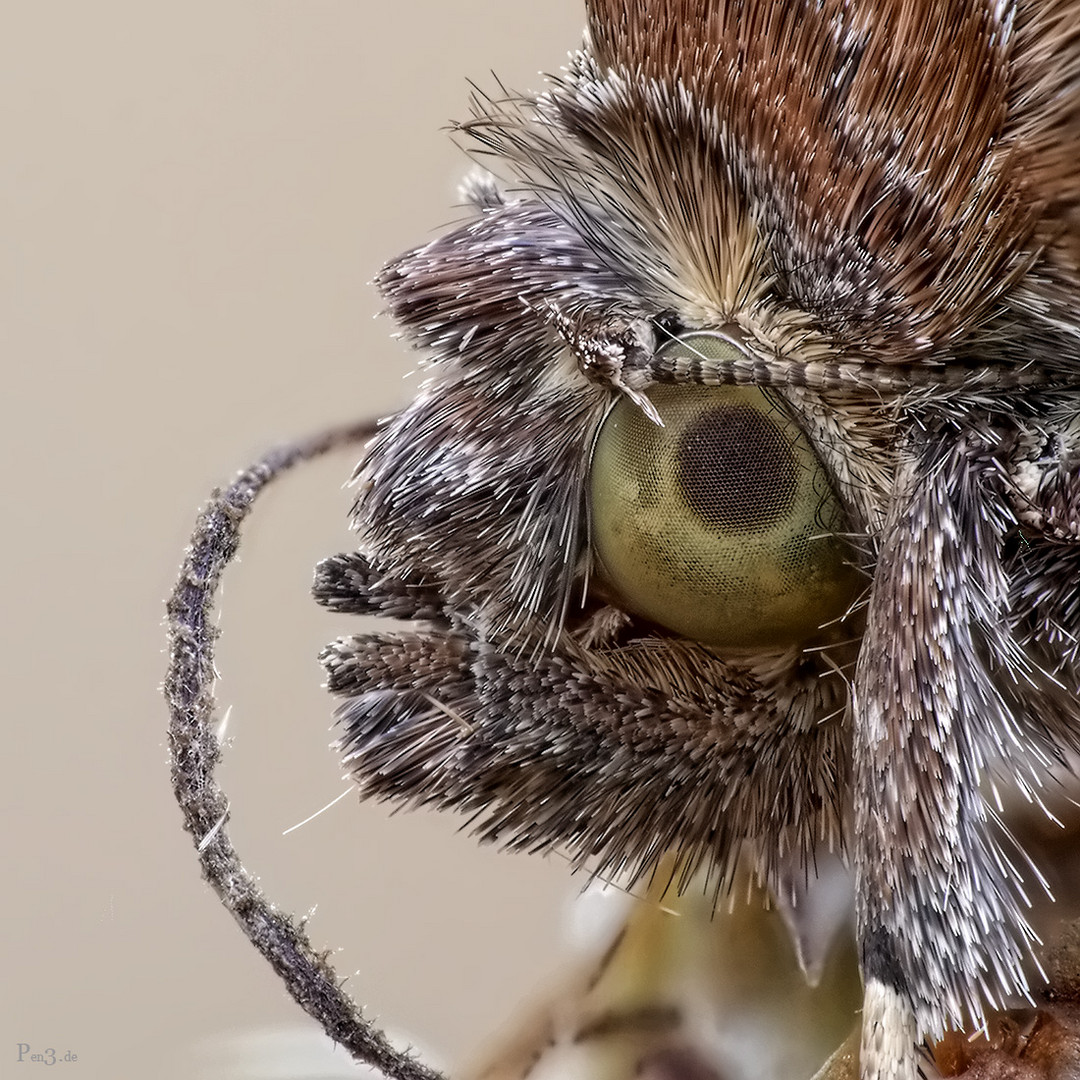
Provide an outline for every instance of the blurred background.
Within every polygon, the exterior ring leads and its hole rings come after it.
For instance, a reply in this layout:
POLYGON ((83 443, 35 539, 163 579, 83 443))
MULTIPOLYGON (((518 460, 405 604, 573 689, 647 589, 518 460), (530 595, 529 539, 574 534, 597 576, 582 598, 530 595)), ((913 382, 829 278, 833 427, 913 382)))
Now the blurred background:
MULTIPOLYGON (((468 80, 534 90, 581 39, 580 0, 528 5, 485 0, 374 5, 357 0, 191 0, 185 4, 67 3, 7 4, 0 20, 0 338, 3 344, 6 519, 2 593, 5 609, 4 897, 0 1073, 16 1076, 19 1046, 54 1050, 70 1076, 183 1078, 250 1075, 229 1062, 288 1028, 314 1031, 205 886, 170 792, 163 702, 163 608, 197 509, 209 490, 272 444, 348 418, 392 411, 411 395, 413 358, 392 337, 369 281, 383 262, 460 218, 456 187, 468 163, 443 129, 467 114, 468 80)), ((223 783, 233 803, 232 835, 245 862, 281 907, 314 914, 310 929, 371 1015, 449 1064, 461 1059, 555 972, 564 902, 580 886, 559 863, 480 850, 452 818, 388 813, 349 797, 297 831, 282 835, 343 791, 316 654, 323 643, 356 627, 308 600, 312 565, 347 546, 350 458, 338 456, 286 479, 263 500, 224 590, 219 697, 232 710, 223 783)), ((258 1075, 300 1075, 277 1042, 278 1071, 258 1075)))

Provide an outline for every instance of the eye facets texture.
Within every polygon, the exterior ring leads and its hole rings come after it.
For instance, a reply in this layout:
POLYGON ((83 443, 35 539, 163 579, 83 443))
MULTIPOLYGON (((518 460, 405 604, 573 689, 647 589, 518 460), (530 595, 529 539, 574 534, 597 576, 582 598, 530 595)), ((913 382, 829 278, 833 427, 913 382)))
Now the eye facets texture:
POLYGON ((805 640, 847 609, 861 588, 848 545, 836 534, 844 529, 844 514, 821 464, 802 430, 775 398, 755 387, 669 387, 656 387, 648 394, 664 424, 660 428, 629 400, 617 402, 602 426, 594 451, 590 484, 591 538, 604 576, 630 611, 684 636, 721 647, 781 646, 805 640))

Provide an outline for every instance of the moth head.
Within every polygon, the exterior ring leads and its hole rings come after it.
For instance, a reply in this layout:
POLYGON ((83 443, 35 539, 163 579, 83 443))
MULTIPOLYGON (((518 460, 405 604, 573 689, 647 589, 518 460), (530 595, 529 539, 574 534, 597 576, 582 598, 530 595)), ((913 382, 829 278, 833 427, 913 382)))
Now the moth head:
POLYGON ((367 794, 464 810, 483 837, 532 850, 559 846, 604 873, 644 876, 674 847, 688 878, 702 864, 721 882, 746 843, 774 881, 786 860, 809 868, 820 845, 852 843, 864 883, 865 975, 878 981, 908 978, 925 1030, 980 1008, 980 972, 994 971, 1005 990, 1018 988, 1024 931, 1017 886, 987 824, 979 787, 992 760, 1030 792, 1042 770, 1078 742, 1076 716, 1078 611, 1073 592, 1053 583, 1080 573, 1076 548, 1057 544, 1046 523, 1076 518, 1064 476, 1075 474, 1078 331, 1080 189, 1067 152, 1080 133, 1073 6, 896 0, 728 4, 691 0, 591 0, 587 43, 540 96, 475 98, 474 117, 459 130, 502 180, 473 183, 474 218, 389 264, 378 280, 392 315, 423 354, 427 379, 416 400, 381 432, 362 466, 355 516, 360 551, 324 564, 316 589, 326 604, 422 621, 415 635, 349 638, 326 651, 331 689, 343 697, 343 749, 367 794), (919 957, 947 955, 958 976, 931 984, 919 957), (969 905, 956 919, 942 916, 943 895, 969 905))
MULTIPOLYGON (((915 1077, 917 1043, 951 1025, 987 1029, 987 1007, 1026 994, 1027 898, 982 786, 1001 776, 1035 800, 1046 773, 1080 750, 1080 228, 1075 150, 1080 138, 1078 0, 590 0, 588 41, 541 96, 476 102, 476 118, 461 129, 506 170, 511 196, 489 181, 472 184, 475 218, 391 263, 378 280, 393 316, 425 356, 428 378, 414 402, 380 429, 360 467, 354 517, 360 548, 320 564, 315 595, 330 607, 408 624, 337 640, 323 652, 330 690, 340 697, 341 751, 367 796, 459 810, 483 838, 527 851, 564 850, 575 863, 630 884, 658 872, 681 890, 700 878, 719 894, 745 853, 779 896, 808 880, 822 846, 851 855, 864 1000, 861 1075, 868 1080, 915 1077)), ((275 473, 338 442, 334 433, 268 456, 210 504, 171 603, 174 779, 205 864, 262 951, 310 970, 320 990, 297 992, 342 1033, 337 984, 295 929, 269 911, 224 838, 229 806, 205 773, 215 760, 209 598, 252 498, 275 473)), ((387 1051, 361 1026, 353 1048, 379 1062, 387 1051)))

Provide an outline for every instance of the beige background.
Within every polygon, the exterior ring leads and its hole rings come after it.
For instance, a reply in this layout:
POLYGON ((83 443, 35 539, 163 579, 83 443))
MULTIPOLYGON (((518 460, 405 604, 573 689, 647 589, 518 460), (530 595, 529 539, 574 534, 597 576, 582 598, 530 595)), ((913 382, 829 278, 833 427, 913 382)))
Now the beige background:
MULTIPOLYGON (((467 79, 534 89, 580 40, 579 0, 530 5, 499 0, 135 2, 7 2, 0 16, 0 316, 4 378, 5 612, 4 895, 0 1076, 40 1075, 15 1061, 18 1042, 79 1055, 51 1074, 92 1078, 217 1076, 208 1037, 305 1021, 202 883, 169 789, 162 703, 162 608, 196 509, 208 490, 270 444, 334 421, 392 409, 409 394, 410 356, 394 341, 368 282, 383 261, 455 220, 456 183, 467 164, 442 127, 466 114, 467 79)), ((242 564, 226 580, 220 696, 233 707, 225 783, 234 805, 233 839, 270 894, 295 911, 319 906, 311 927, 372 1011, 453 1062, 554 969, 562 899, 575 889, 562 864, 483 852, 448 819, 399 815, 347 799, 297 832, 281 835, 342 790, 315 656, 322 643, 354 626, 317 609, 306 594, 316 559, 347 547, 348 459, 338 458, 286 481, 255 516, 242 564)))

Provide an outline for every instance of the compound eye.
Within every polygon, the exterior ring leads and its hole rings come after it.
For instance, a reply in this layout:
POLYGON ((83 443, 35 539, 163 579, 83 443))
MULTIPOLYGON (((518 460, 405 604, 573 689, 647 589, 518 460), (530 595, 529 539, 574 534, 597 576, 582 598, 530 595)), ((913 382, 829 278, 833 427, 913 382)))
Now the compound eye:
MULTIPOLYGON (((681 635, 713 645, 740 648, 788 646, 813 636, 824 624, 842 615, 861 590, 860 577, 851 565, 852 551, 837 534, 844 528, 844 513, 808 438, 777 398, 756 387, 671 386, 656 387, 647 394, 665 426, 657 426, 636 406, 626 399, 616 402, 597 435, 590 477, 591 540, 604 576, 628 610, 681 635)), ((701 348, 702 334, 677 344, 701 348)))

